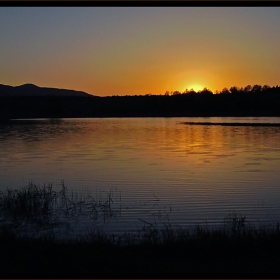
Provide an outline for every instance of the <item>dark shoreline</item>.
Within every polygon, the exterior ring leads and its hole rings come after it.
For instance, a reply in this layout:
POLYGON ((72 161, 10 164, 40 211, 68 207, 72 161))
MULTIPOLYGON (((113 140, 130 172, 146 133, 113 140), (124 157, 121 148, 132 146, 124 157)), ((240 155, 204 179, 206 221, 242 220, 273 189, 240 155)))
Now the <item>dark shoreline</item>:
POLYGON ((232 87, 215 93, 205 88, 201 91, 196 92, 192 90, 170 92, 160 95, 154 95, 150 94, 142 95, 132 95, 120 96, 113 92, 111 96, 102 97, 97 95, 91 95, 84 92, 53 88, 42 88, 32 84, 26 84, 21 86, 16 87, 0 85, 0 119, 33 118, 83 118, 106 117, 206 117, 215 116, 219 117, 226 116, 232 117, 237 116, 280 116, 280 89, 279 85, 271 87, 267 85, 262 86, 258 85, 251 86, 249 85, 243 88, 232 87))
POLYGON ((6 96, 0 97, 0 119, 3 120, 25 118, 86 118, 123 117, 227 117, 273 117, 280 116, 280 91, 278 88, 270 92, 231 94, 219 94, 205 95, 199 94, 161 95, 131 96, 113 96, 107 97, 87 96, 83 97, 79 96, 6 96))
POLYGON ((11 273, 85 273, 105 275, 109 273, 120 275, 128 273, 134 275, 141 273, 154 273, 158 274, 165 273, 181 274, 190 273, 280 273, 279 263, 280 235, 279 229, 263 229, 257 233, 249 230, 240 231, 233 234, 220 230, 212 231, 198 227, 194 233, 186 231, 179 235, 174 231, 166 229, 164 233, 166 238, 161 241, 156 230, 147 231, 145 237, 140 244, 130 243, 129 236, 123 237, 127 241, 126 245, 113 244, 110 238, 103 235, 93 235, 87 239, 57 241, 51 236, 39 239, 26 238, 14 236, 4 231, 0 232, 0 274, 11 273))

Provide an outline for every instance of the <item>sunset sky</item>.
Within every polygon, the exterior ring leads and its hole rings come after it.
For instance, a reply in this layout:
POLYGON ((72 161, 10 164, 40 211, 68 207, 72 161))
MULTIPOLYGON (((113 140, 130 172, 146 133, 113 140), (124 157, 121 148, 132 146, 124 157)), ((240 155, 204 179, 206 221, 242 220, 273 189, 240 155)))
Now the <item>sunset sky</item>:
POLYGON ((213 91, 232 86, 240 87, 257 84, 280 85, 280 7, 0 7, 0 84, 16 86, 27 83, 31 83, 43 87, 53 87, 79 90, 99 96, 122 95, 163 94, 167 91, 183 91, 187 88, 197 90, 207 87, 213 91))

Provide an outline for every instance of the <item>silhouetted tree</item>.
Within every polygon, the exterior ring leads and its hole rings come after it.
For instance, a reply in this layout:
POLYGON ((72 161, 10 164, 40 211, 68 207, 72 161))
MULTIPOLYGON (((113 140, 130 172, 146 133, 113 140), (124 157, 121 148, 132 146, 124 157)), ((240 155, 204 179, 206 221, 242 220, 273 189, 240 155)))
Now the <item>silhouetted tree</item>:
POLYGON ((213 95, 213 92, 205 87, 203 90, 199 91, 200 94, 204 96, 208 96, 213 95))
POLYGON ((253 86, 251 91, 256 92, 257 92, 261 91, 262 87, 261 85, 257 85, 257 84, 253 86))
POLYGON ((269 85, 265 85, 262 87, 262 91, 265 91, 271 88, 269 85))
POLYGON ((230 92, 233 94, 236 94, 240 92, 240 90, 235 86, 234 86, 230 88, 230 92))
POLYGON ((174 91, 173 94, 174 95, 180 95, 182 93, 178 91, 174 91))
POLYGON ((251 85, 247 85, 244 89, 245 92, 250 92, 252 90, 252 86, 251 85))
POLYGON ((230 93, 228 89, 229 88, 223 88, 221 92, 221 94, 229 94, 230 93))
POLYGON ((188 93, 189 94, 194 95, 192 94, 196 94, 196 91, 192 88, 191 88, 188 93))

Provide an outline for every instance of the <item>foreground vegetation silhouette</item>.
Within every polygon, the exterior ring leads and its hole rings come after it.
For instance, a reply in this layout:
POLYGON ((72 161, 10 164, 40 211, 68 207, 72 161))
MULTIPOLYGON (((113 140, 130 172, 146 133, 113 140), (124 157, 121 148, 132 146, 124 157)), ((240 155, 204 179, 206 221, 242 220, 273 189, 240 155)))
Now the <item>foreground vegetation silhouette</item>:
MULTIPOLYGON (((105 211, 110 216, 112 198, 110 193, 102 203, 95 200, 85 202, 87 207, 78 209, 83 200, 75 199, 68 195, 66 187, 62 183, 62 190, 55 192, 51 185, 37 186, 31 182, 28 187, 22 189, 10 190, 1 193, 0 202, 0 214, 1 218, 0 231, 0 273, 132 273, 228 273, 239 273, 280 272, 279 262, 280 234, 279 222, 269 226, 257 227, 249 223, 243 215, 233 212, 226 216, 223 222, 223 226, 214 228, 199 226, 192 228, 174 228, 169 223, 161 227, 152 224, 139 230, 137 239, 129 233, 113 237, 101 231, 95 231, 72 238, 60 238, 54 234, 53 228, 58 224, 51 224, 51 217, 62 210, 65 214, 88 212, 88 205, 91 210, 87 214, 92 213, 92 209, 105 211), (45 224, 50 226, 50 230, 38 235, 23 234, 22 228, 29 224, 36 224, 39 231, 44 229, 45 224), (38 219, 42 222, 38 224, 38 219)), ((72 215, 68 215, 69 220, 72 215)))
POLYGON ((114 95, 106 97, 93 96, 83 93, 51 95, 43 94, 40 95, 28 94, 28 87, 24 88, 24 94, 4 94, 6 91, 0 88, 0 120, 6 120, 17 118, 66 118, 70 117, 74 118, 85 117, 164 117, 197 116, 280 116, 280 86, 275 86, 271 87, 267 85, 262 86, 258 85, 251 86, 249 85, 243 88, 232 87, 229 89, 226 88, 215 94, 206 88, 201 91, 187 90, 183 92, 175 91, 168 91, 164 94, 160 95, 150 95, 120 96, 114 95))

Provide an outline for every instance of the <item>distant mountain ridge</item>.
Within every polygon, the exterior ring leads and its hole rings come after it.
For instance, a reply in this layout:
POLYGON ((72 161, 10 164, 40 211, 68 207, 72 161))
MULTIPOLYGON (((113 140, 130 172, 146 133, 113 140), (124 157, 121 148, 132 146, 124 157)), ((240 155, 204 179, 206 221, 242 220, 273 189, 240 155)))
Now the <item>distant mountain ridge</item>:
POLYGON ((79 96, 77 97, 93 96, 85 92, 73 90, 65 89, 54 88, 40 87, 33 84, 25 84, 18 86, 12 86, 0 84, 0 97, 7 96, 79 96))

